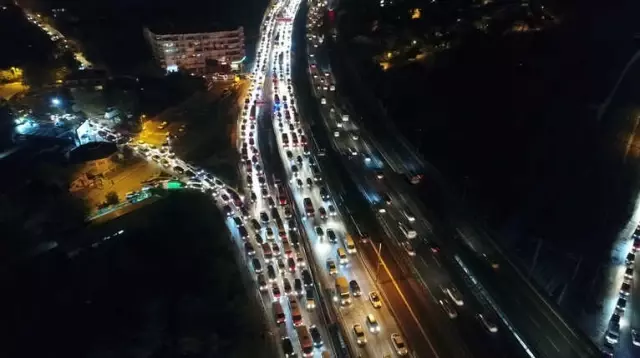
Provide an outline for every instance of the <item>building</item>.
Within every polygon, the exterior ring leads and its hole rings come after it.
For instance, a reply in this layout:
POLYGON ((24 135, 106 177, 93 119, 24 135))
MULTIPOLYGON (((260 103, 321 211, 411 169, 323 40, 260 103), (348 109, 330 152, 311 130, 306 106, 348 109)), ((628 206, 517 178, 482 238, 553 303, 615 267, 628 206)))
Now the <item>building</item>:
POLYGON ((173 31, 161 31, 153 32, 148 28, 143 29, 146 41, 150 44, 155 59, 161 67, 170 72, 176 71, 180 68, 199 75, 204 75, 219 72, 221 66, 236 71, 241 70, 241 65, 245 58, 244 31, 243 27, 239 27, 235 30, 227 31, 177 33, 173 31))

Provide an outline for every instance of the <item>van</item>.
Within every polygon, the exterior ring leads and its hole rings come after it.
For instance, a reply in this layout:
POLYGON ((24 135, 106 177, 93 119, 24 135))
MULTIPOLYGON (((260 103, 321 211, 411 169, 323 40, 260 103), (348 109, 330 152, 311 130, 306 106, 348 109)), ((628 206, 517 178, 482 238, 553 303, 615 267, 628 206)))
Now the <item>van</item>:
POLYGON ((280 302, 277 301, 272 304, 274 317, 276 324, 281 324, 285 322, 285 316, 284 311, 280 302))
POLYGON ((341 247, 337 249, 337 254, 338 262, 342 265, 344 265, 348 264, 349 260, 347 256, 346 251, 342 248, 341 247))

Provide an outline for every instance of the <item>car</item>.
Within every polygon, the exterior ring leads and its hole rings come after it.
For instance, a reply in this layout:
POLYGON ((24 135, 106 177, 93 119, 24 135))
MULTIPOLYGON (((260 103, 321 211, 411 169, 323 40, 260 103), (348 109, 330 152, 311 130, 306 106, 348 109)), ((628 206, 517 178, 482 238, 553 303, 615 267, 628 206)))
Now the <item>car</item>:
POLYGON ((261 225, 259 221, 255 219, 251 219, 251 224, 254 230, 256 231, 260 231, 261 229, 261 225))
POLYGON ((636 329, 631 329, 632 343, 636 346, 640 346, 640 331, 639 331, 636 329))
POLYGON ((380 180, 384 178, 384 173, 380 171, 379 171, 374 175, 376 175, 376 179, 380 180))
POLYGON ((254 256, 256 252, 253 246, 250 242, 245 242, 244 245, 245 251, 248 256, 254 256))
POLYGON ((295 260, 291 257, 290 256, 287 260, 287 265, 289 269, 290 272, 294 273, 296 269, 297 266, 295 260))
POLYGON ((244 220, 248 220, 250 217, 249 211, 245 207, 241 207, 240 210, 242 217, 244 220))
POLYGON ((290 282, 287 277, 283 278, 283 286, 285 294, 290 295, 292 294, 292 287, 290 282))
POLYGON ((416 253, 413 248, 410 242, 406 241, 403 241, 401 244, 402 246, 409 256, 416 256, 416 253))
POLYGON ((427 244, 430 249, 432 253, 436 253, 440 252, 440 247, 436 244, 432 242, 428 242, 427 244))
POLYGON ((298 189, 303 189, 304 185, 302 180, 298 178, 297 180, 296 178, 296 182, 298 189))
POLYGON ((322 228, 320 226, 316 226, 315 229, 316 234, 318 239, 321 240, 323 240, 324 236, 324 232, 322 228))
POLYGON ((251 203, 255 203, 257 201, 257 197, 255 193, 253 192, 251 192, 250 195, 250 199, 251 203))
POLYGON ((243 225, 243 223, 241 219, 239 217, 235 216, 234 218, 233 216, 233 220, 237 228, 238 227, 239 227, 243 225))
POLYGON ((305 293, 306 305, 307 310, 312 310, 316 307, 314 295, 314 290, 311 288, 307 288, 305 293))
POLYGON ((270 197, 267 199, 268 207, 271 208, 275 208, 276 205, 274 200, 272 200, 274 199, 270 197))
POLYGON ((383 193, 382 192, 381 197, 383 200, 387 205, 391 205, 392 204, 392 200, 390 196, 386 193, 383 193))
POLYGON ((228 205, 225 205, 223 208, 223 213, 228 217, 230 217, 234 212, 232 208, 228 205))
POLYGON ((363 346, 367 343, 367 338, 366 340, 365 332, 360 324, 354 324, 353 327, 353 331, 356 338, 356 341, 358 345, 363 346))
POLYGON ((296 259, 296 263, 299 268, 302 268, 306 267, 306 263, 303 257, 299 256, 296 259))
POLYGON ((269 264, 268 266, 267 264, 267 276, 270 282, 275 282, 277 277, 276 276, 276 271, 273 265, 269 264))
POLYGON ((275 243, 272 243, 272 249, 274 256, 279 256, 281 255, 281 251, 277 243, 273 242, 275 243))
POLYGON ((291 219, 288 219, 287 224, 288 229, 291 231, 297 231, 297 226, 295 221, 292 217, 291 219))
POLYGON ((376 291, 372 291, 368 293, 369 300, 374 308, 378 309, 382 307, 382 303, 381 299, 379 295, 376 291))
POLYGON ((391 336, 391 341, 394 348, 398 356, 406 356, 408 353, 408 349, 405 343, 403 338, 400 334, 396 333, 392 333, 391 336))
POLYGON ((286 266, 284 261, 282 258, 278 258, 277 261, 278 268, 280 273, 283 275, 285 274, 286 270, 286 266))
POLYGON ((273 282, 272 285, 272 291, 273 299, 275 300, 279 300, 281 296, 281 293, 278 284, 275 282, 273 282))
POLYGON ((626 298, 619 297, 617 302, 616 305, 616 310, 621 313, 619 314, 624 314, 627 304, 627 302, 626 298))
POLYGON ((264 292, 265 291, 266 291, 268 287, 267 284, 266 280, 263 274, 261 273, 260 272, 257 276, 257 280, 259 287, 260 291, 264 292))
POLYGON ((268 224, 269 222, 269 218, 267 213, 263 211, 259 213, 261 221, 265 224, 268 224))
POLYGON ((328 238, 329 242, 333 243, 337 243, 337 236, 334 230, 330 228, 328 228, 326 233, 328 238))
POLYGON ((483 314, 479 313, 476 316, 480 321, 487 331, 491 333, 494 333, 498 332, 498 328, 496 324, 494 323, 483 314))
POLYGON ((318 210, 321 219, 326 220, 327 218, 327 213, 325 208, 321 206, 318 210))
POLYGON ((463 306, 464 304, 463 298, 461 294, 455 287, 451 286, 451 287, 444 288, 444 293, 449 296, 452 301, 458 306, 463 306))
POLYGON ((284 210, 284 215, 286 219, 288 219, 292 218, 293 214, 291 208, 287 206, 284 210))
POLYGON ((328 205, 329 216, 333 216, 332 217, 337 215, 337 213, 336 209, 334 205, 330 204, 331 205, 328 205))
POLYGON ((289 337, 286 337, 282 338, 282 350, 285 355, 285 357, 294 357, 295 353, 294 348, 291 341, 289 337))
POLYGON ((252 262, 252 264, 253 268, 256 273, 261 273, 262 271, 262 267, 259 259, 258 259, 254 257, 251 262, 252 262))
POLYGON ((320 194, 322 199, 326 201, 330 199, 329 193, 326 187, 324 187, 324 186, 320 188, 320 194))
POLYGON ((457 312, 451 303, 445 298, 440 300, 439 299, 439 303, 442 308, 449 317, 451 319, 453 319, 457 317, 457 312))
POLYGON ((263 238, 262 237, 259 233, 256 233, 254 236, 254 238, 258 244, 262 245, 264 242, 263 238))
POLYGON ((625 297, 629 296, 631 287, 629 283, 627 282, 623 282, 620 288, 619 293, 620 297, 625 297))
POLYGON ((309 189, 311 189, 313 186, 313 180, 311 178, 307 178, 306 181, 306 183, 309 189))
POLYGON ((323 346, 323 341, 320 333, 319 330, 316 325, 311 325, 309 328, 309 334, 310 334, 315 347, 319 347, 318 348, 323 346))
POLYGON ((634 269, 631 267, 627 267, 629 268, 626 268, 624 275, 625 280, 631 280, 633 277, 634 273, 634 269))
POLYGON ((269 195, 268 189, 266 187, 261 189, 261 196, 264 197, 268 197, 269 195))
POLYGON ((301 279, 299 278, 295 278, 294 281, 294 290, 298 296, 303 294, 303 284, 301 279))
POLYGON ((356 280, 351 280, 349 283, 350 288, 351 292, 354 297, 358 297, 361 296, 361 290, 359 285, 356 280))
POLYGON ((272 228, 271 227, 267 227, 265 230, 266 236, 268 240, 274 240, 274 233, 272 228))
POLYGON ((611 321, 605 335, 605 340, 607 343, 614 344, 618 343, 620 334, 620 325, 619 321, 611 321))
POLYGON ((326 262, 327 268, 329 272, 330 275, 337 275, 337 267, 335 261, 332 259, 328 259, 326 262))
POLYGON ((633 252, 631 252, 627 254, 625 261, 626 265, 631 266, 634 264, 635 258, 635 253, 633 252))
POLYGON ((366 318, 366 322, 370 332, 375 334, 380 332, 381 328, 374 315, 372 314, 367 314, 366 318))

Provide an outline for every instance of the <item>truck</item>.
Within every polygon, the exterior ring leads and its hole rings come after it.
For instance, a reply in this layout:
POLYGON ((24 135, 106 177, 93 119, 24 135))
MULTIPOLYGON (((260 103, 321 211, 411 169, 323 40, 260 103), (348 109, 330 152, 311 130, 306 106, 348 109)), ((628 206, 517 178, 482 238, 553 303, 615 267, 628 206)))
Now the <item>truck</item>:
POLYGON ((339 300, 340 304, 344 306, 351 304, 351 300, 348 282, 344 276, 340 276, 335 279, 336 300, 339 300))

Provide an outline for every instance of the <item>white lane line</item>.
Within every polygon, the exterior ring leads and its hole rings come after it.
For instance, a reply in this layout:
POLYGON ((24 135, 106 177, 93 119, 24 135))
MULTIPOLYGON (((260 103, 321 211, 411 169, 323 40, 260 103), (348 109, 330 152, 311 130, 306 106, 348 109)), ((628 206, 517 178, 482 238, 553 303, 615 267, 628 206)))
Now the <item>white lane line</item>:
POLYGON ((551 344, 557 352, 560 352, 560 350, 556 344, 552 341, 550 337, 546 336, 545 337, 551 344))

